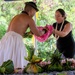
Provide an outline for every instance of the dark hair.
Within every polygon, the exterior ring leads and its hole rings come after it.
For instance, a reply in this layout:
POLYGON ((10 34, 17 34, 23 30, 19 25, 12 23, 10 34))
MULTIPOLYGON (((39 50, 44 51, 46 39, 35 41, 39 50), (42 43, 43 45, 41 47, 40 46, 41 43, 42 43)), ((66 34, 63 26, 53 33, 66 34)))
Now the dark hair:
POLYGON ((26 7, 29 6, 33 8, 37 11, 38 11, 38 9, 36 3, 35 3, 31 1, 29 2, 25 2, 26 7))
POLYGON ((62 17, 65 17, 64 19, 66 19, 66 18, 66 14, 64 10, 60 8, 60 9, 55 10, 58 11, 61 13, 62 17))

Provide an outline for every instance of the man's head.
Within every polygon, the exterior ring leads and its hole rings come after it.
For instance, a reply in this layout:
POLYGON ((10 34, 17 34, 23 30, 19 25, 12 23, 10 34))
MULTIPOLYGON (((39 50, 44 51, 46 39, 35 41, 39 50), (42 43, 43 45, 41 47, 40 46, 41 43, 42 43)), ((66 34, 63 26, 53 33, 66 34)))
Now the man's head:
POLYGON ((33 17, 38 10, 37 5, 33 2, 27 2, 26 1, 24 10, 27 12, 28 12, 29 16, 33 17))

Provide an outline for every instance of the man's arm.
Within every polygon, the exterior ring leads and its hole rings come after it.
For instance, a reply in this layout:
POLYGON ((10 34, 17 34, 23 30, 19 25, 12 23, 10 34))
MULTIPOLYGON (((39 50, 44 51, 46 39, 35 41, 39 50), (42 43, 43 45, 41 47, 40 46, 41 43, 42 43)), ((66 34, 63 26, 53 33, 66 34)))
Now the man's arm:
POLYGON ((29 20, 29 25, 31 32, 37 36, 42 36, 44 33, 44 31, 39 31, 35 24, 34 20, 32 19, 29 20))

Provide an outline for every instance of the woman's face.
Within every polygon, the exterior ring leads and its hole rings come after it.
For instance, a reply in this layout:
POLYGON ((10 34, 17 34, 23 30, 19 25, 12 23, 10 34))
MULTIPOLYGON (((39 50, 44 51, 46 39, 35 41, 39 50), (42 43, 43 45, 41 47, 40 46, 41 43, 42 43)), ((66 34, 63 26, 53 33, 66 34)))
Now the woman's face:
POLYGON ((62 14, 58 11, 56 11, 55 14, 55 19, 57 23, 59 23, 63 22, 64 18, 63 16, 62 18, 62 14))

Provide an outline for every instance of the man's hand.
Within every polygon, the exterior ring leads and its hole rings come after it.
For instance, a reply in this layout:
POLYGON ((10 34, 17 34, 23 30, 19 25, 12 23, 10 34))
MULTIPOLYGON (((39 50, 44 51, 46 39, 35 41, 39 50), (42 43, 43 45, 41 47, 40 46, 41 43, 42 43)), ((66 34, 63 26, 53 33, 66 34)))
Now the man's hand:
POLYGON ((44 34, 47 33, 48 29, 49 28, 45 27, 43 28, 44 34))
POLYGON ((42 30, 44 34, 48 31, 45 29, 42 30))

